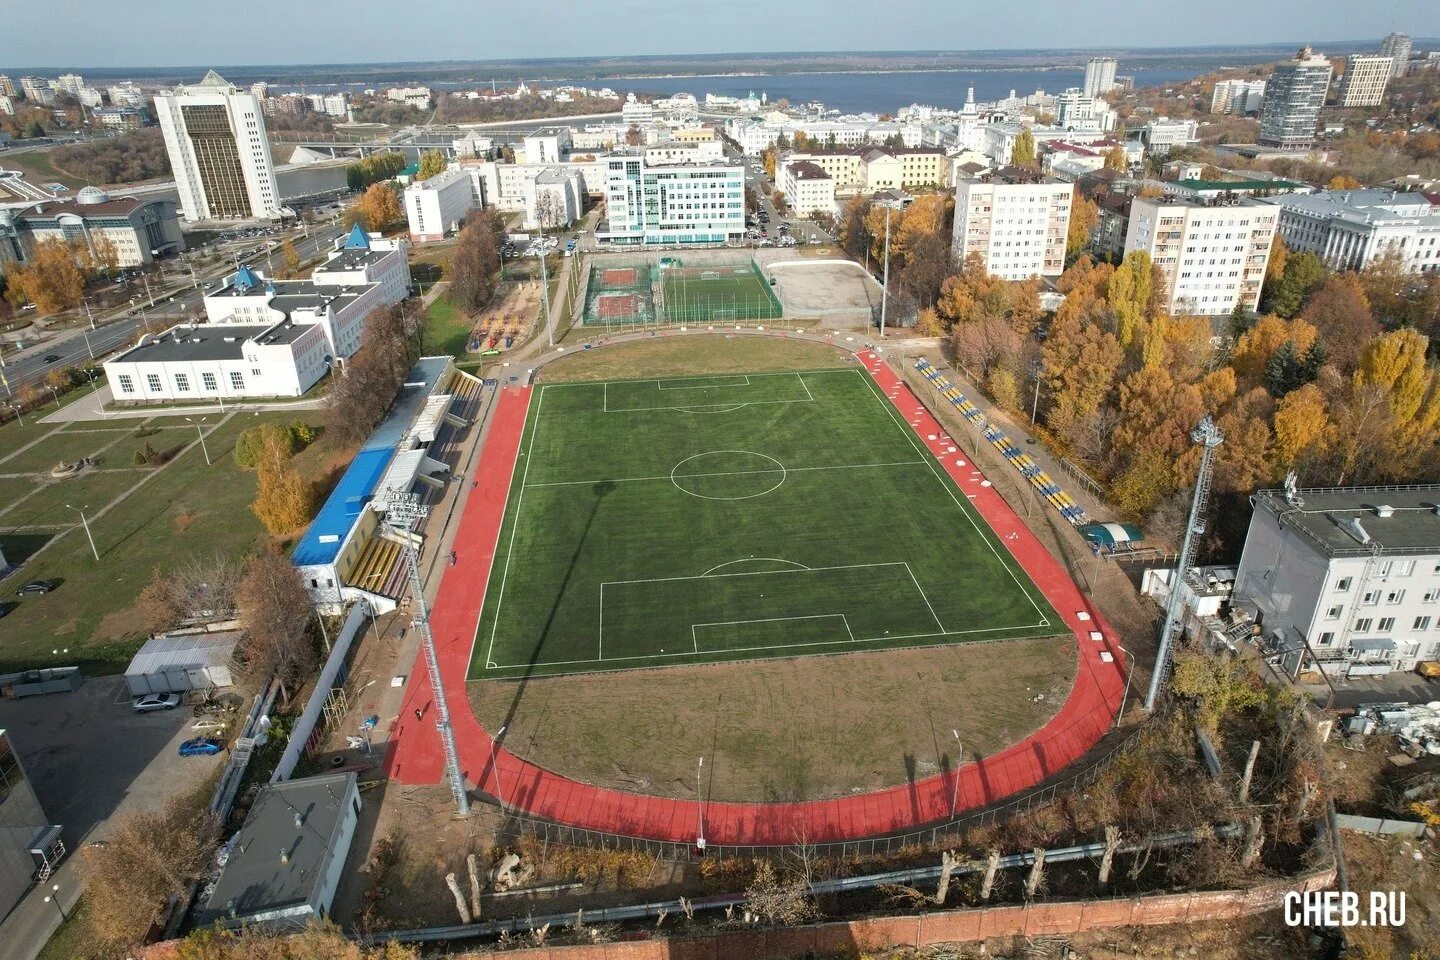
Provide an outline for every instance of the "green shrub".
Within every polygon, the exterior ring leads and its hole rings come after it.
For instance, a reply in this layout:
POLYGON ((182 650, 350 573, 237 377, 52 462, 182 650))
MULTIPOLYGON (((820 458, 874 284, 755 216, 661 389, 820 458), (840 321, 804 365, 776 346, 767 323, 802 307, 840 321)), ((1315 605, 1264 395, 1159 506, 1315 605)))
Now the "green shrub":
POLYGON ((296 440, 290 428, 278 423, 264 423, 248 429, 241 434, 237 441, 234 451, 234 458, 237 465, 244 469, 256 469, 269 443, 274 442, 279 443, 291 456, 296 450, 296 440))
POLYGON ((290 425, 290 431, 293 439, 298 448, 302 449, 313 443, 318 436, 318 429, 312 425, 297 419, 290 425))

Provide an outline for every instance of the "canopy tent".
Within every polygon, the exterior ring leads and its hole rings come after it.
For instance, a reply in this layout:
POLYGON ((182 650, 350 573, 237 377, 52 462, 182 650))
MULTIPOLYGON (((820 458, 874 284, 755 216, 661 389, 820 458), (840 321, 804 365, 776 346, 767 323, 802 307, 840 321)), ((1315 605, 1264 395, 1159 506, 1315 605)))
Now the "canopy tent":
POLYGON ((1096 522, 1082 525, 1077 529, 1087 541, 1102 547, 1109 547, 1140 542, 1143 538, 1142 532, 1138 527, 1129 524, 1096 522))

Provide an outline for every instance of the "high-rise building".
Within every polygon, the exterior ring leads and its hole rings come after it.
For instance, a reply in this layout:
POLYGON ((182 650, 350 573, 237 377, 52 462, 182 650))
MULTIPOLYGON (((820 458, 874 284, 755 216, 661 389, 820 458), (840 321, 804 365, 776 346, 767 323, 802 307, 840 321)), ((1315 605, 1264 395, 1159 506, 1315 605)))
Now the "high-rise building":
POLYGON ((1116 86, 1116 79, 1117 59, 1110 57, 1097 57, 1088 59, 1086 67, 1083 90, 1086 97, 1096 97, 1109 92, 1116 86))
POLYGON ((253 94, 243 93, 212 70, 197 85, 183 86, 155 97, 156 110, 179 194, 185 221, 279 217, 280 205, 263 114, 253 94))
POLYGON ((268 95, 268 91, 269 83, 265 81, 257 81, 250 86, 250 93, 258 99, 263 101, 268 95))
POLYGON ((1266 87, 1261 110, 1261 125, 1258 142, 1261 146, 1287 150, 1308 150, 1314 147, 1319 118, 1328 90, 1332 70, 1329 59, 1315 53, 1307 46, 1300 49, 1295 58, 1276 65, 1266 87))
POLYGON ((52 88, 58 91, 63 91, 77 96, 85 84, 83 76, 75 74, 62 74, 52 84, 52 88))
POLYGON ((116 107, 132 107, 137 108, 145 106, 145 99, 143 91, 132 82, 127 81, 121 84, 110 86, 106 92, 112 105, 116 107))
POLYGON ((1247 203, 1216 207, 1204 201, 1136 198, 1131 205, 1124 252, 1145 251, 1164 278, 1165 307, 1174 314, 1209 315, 1229 314, 1238 306, 1256 310, 1279 212, 1265 205, 1247 203))
POLYGON ((1210 112, 1215 113, 1245 114, 1260 111, 1266 85, 1264 80, 1230 79, 1216 83, 1213 89, 1210 112))
POLYGON ((1382 40, 1379 50, 1381 55, 1390 56, 1393 60, 1391 71, 1391 78, 1402 76, 1405 74, 1412 49, 1412 42, 1409 36, 1393 31, 1382 40))
POLYGON ((742 238, 745 230, 745 171, 742 165, 725 163, 655 163, 639 151, 612 154, 606 158, 606 183, 607 219, 595 233, 600 241, 627 244, 718 244, 742 238))
POLYGON ((16 95, 16 88, 11 78, 5 75, 0 75, 0 95, 12 97, 16 95))
POLYGON ((1338 104, 1344 107, 1376 106, 1382 103, 1386 87, 1392 76, 1393 58, 1387 55, 1355 54, 1346 57, 1346 71, 1341 81, 1338 104))
POLYGON ((103 104, 103 94, 97 89, 89 87, 83 87, 77 94, 77 98, 81 104, 92 109, 101 107, 103 104))
POLYGON ((54 103, 54 90, 50 87, 48 82, 42 78, 32 77, 21 77, 20 83, 21 90, 24 97, 33 104, 42 105, 50 105, 54 103))
POLYGON ((1007 280, 1023 280, 1033 276, 1059 276, 1063 271, 1074 185, 1047 178, 1019 168, 1007 167, 992 175, 962 179, 957 183, 951 254, 957 263, 964 263, 971 254, 979 255, 986 271, 1007 280))

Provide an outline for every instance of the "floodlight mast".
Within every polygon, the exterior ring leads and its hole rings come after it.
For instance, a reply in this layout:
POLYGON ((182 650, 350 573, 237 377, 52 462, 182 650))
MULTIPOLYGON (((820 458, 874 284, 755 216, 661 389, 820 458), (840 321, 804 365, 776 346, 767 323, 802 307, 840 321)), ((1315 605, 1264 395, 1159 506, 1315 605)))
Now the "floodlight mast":
POLYGON ((1175 573, 1171 582, 1165 620, 1162 628, 1156 662, 1144 706, 1146 711, 1152 711, 1170 666, 1171 651, 1182 613, 1180 599, 1182 584, 1189 571, 1194 544, 1204 529, 1203 516, 1210 490, 1215 450, 1224 442, 1224 435, 1208 413, 1191 433, 1191 441, 1203 448, 1188 520, 1175 573))
POLYGON ((433 637, 430 627, 419 568, 418 554, 411 539, 416 521, 424 518, 429 512, 416 495, 396 492, 388 497, 385 521, 388 526, 402 534, 399 538, 410 578, 412 601, 415 611, 411 624, 420 631, 423 650, 435 700, 436 724, 444 747, 446 777, 452 792, 458 816, 468 816, 470 812, 469 800, 460 766, 450 716, 433 637))

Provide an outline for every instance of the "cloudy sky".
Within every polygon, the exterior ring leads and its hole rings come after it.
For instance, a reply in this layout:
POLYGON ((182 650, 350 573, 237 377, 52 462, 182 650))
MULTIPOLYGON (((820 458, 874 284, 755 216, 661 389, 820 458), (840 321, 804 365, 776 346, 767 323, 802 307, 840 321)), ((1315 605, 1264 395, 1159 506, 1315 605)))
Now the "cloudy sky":
POLYGON ((1157 0, 1037 0, 1003 5, 984 0, 904 0, 890 4, 861 0, 554 0, 542 3, 487 0, 432 0, 411 4, 390 0, 243 0, 237 3, 198 3, 193 0, 61 0, 57 3, 14 2, 0 16, 0 58, 8 67, 245 65, 823 50, 988 49, 1163 46, 1364 40, 1397 30, 1419 37, 1440 37, 1440 0, 1270 0, 1179 15, 1179 6, 1157 0))

